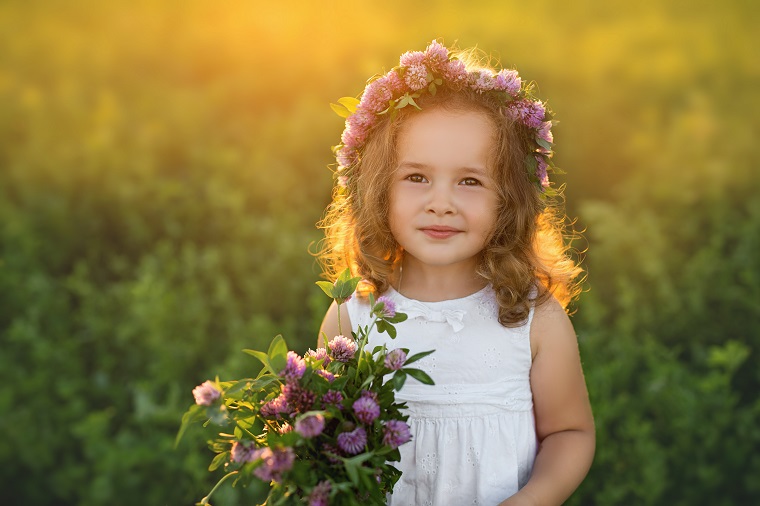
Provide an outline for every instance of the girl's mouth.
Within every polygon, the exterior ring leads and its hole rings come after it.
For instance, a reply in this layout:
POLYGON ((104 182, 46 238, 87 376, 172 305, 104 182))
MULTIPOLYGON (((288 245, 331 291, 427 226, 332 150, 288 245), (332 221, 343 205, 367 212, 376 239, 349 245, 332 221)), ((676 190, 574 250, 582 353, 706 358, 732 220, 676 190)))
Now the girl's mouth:
POLYGON ((455 228, 443 226, 430 226, 419 229, 429 237, 436 239, 446 239, 451 237, 463 231, 455 228))

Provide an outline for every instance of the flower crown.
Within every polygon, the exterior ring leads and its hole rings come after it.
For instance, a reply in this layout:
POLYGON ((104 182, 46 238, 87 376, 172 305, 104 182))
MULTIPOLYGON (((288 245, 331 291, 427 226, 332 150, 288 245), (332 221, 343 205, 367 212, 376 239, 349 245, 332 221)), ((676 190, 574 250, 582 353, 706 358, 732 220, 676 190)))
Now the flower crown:
POLYGON ((553 135, 551 131, 553 114, 542 102, 533 98, 533 85, 522 81, 516 70, 504 69, 495 74, 486 68, 468 71, 464 64, 445 47, 435 40, 423 51, 412 51, 404 53, 400 58, 400 64, 384 75, 376 75, 368 83, 360 98, 345 97, 330 105, 334 111, 346 120, 340 144, 333 147, 338 165, 336 173, 338 184, 344 188, 349 181, 351 170, 359 160, 370 130, 379 120, 381 115, 389 114, 392 121, 399 110, 410 105, 421 110, 415 100, 426 93, 434 95, 439 87, 448 86, 457 89, 468 87, 479 93, 496 93, 504 102, 504 114, 528 128, 532 132, 533 148, 525 159, 526 170, 531 181, 536 184, 542 197, 557 193, 550 186, 548 173, 563 173, 552 162, 553 135))

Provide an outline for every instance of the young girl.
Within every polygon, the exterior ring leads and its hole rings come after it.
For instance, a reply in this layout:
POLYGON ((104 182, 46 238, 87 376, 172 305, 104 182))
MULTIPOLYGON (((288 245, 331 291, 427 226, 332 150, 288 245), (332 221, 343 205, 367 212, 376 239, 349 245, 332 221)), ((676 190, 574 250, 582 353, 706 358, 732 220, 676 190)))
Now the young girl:
MULTIPOLYGON (((386 334, 371 334, 369 344, 420 351, 437 350, 418 363, 435 380, 435 386, 423 385, 410 377, 396 398, 406 403, 413 440, 400 447, 402 475, 389 499, 392 505, 558 505, 570 496, 588 472, 595 447, 594 426, 574 332, 563 307, 579 292, 573 280, 580 271, 567 254, 562 216, 550 205, 558 194, 549 181, 553 141, 550 114, 514 70, 495 70, 473 63, 472 53, 452 53, 434 40, 424 52, 405 52, 396 68, 368 84, 359 102, 341 99, 349 114, 341 144, 335 148, 339 167, 333 201, 322 224, 327 233, 321 256, 329 278, 347 267, 363 279, 363 290, 387 297, 389 310, 404 312, 410 318, 397 325, 398 337, 392 341, 386 334)), ((320 330, 330 338, 369 323, 368 300, 359 294, 340 307, 330 306, 320 330)))

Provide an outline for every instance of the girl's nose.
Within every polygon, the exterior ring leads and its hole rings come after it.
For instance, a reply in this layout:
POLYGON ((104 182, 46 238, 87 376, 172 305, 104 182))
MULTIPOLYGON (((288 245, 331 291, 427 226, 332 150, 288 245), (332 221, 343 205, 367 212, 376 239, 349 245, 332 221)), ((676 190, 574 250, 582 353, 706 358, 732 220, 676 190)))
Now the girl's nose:
POLYGON ((437 186, 433 185, 429 192, 428 199, 425 208, 426 212, 438 215, 454 214, 456 211, 456 207, 453 198, 453 194, 451 190, 442 185, 437 186))

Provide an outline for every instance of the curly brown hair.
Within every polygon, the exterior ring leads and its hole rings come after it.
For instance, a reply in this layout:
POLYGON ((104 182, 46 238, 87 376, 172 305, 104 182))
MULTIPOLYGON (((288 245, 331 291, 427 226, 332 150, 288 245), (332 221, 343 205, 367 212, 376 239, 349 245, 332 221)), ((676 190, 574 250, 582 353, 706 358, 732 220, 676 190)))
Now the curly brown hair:
MULTIPOLYGON (((524 160, 532 151, 531 132, 523 125, 504 114, 504 102, 492 94, 480 93, 466 86, 456 87, 448 85, 440 88, 435 95, 424 94, 416 101, 423 111, 440 107, 450 111, 473 111, 485 114, 495 127, 496 137, 492 157, 499 204, 492 234, 481 255, 478 273, 493 286, 499 306, 499 322, 505 326, 518 326, 526 320, 531 304, 542 304, 553 295, 565 308, 580 292, 580 284, 576 279, 582 271, 570 254, 570 242, 576 235, 567 233, 567 223, 560 196, 542 199, 536 184, 529 179, 524 160), (535 297, 531 296, 534 286, 538 287, 535 297)), ((411 106, 399 110, 395 120, 385 115, 372 127, 362 153, 354 166, 346 188, 335 187, 330 205, 318 226, 326 232, 317 254, 326 278, 332 280, 346 268, 365 281, 365 291, 386 292, 404 253, 392 235, 389 224, 390 187, 393 174, 398 162, 396 148, 398 135, 409 116, 418 113, 411 106)), ((460 53, 459 58, 467 62, 468 70, 487 67, 472 58, 472 53, 460 53)))

